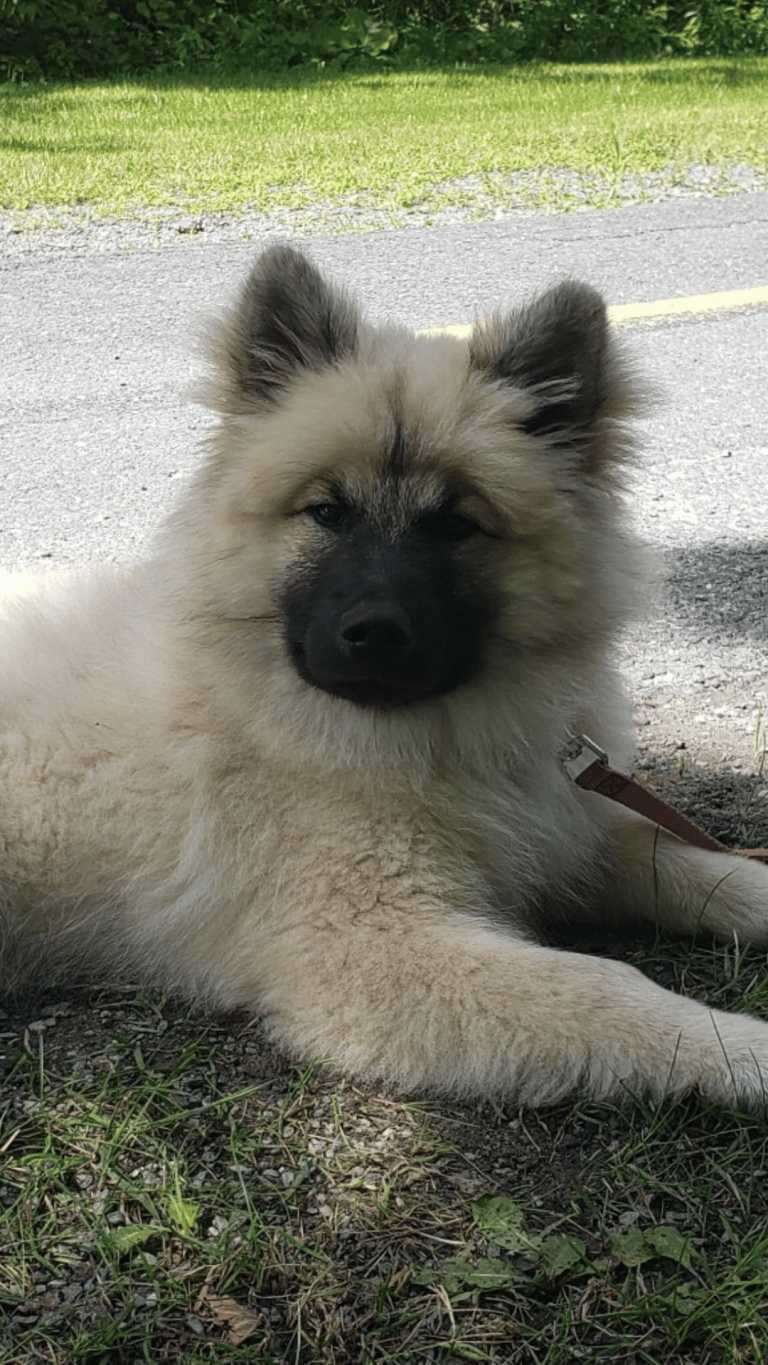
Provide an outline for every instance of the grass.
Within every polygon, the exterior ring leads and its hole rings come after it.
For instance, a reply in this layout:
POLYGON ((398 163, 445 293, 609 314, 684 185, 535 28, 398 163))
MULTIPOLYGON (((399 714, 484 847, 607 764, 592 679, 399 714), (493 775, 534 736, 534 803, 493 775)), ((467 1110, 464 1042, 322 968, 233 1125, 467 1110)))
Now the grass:
POLYGON ((396 212, 416 205, 428 212, 480 198, 484 209, 510 202, 509 176, 517 176, 516 200, 556 208, 579 202, 606 202, 627 175, 684 176, 691 161, 723 169, 740 162, 765 173, 768 166, 765 103, 768 58, 734 58, 614 65, 540 65, 358 74, 322 73, 184 80, 158 79, 112 84, 0 85, 1 168, 0 208, 13 211, 58 210, 86 205, 95 215, 122 215, 167 206, 203 211, 306 207, 316 201, 363 204, 396 212), (581 177, 576 189, 560 177, 563 168, 581 177))
MULTIPOLYGON (((768 1337, 768 1134, 763 1121, 690 1103, 654 1109, 631 1101, 625 1109, 579 1103, 538 1114, 407 1103, 341 1083, 319 1067, 298 1071, 271 1052, 250 1020, 193 1018, 172 1004, 127 991, 80 994, 7 1017, 0 1030, 5 1063, 0 1182, 0 1350, 7 1365, 117 1365, 257 1361, 268 1365, 454 1365, 460 1361, 569 1365, 578 1360, 677 1365, 759 1365, 768 1337)), ((726 1007, 768 1011, 768 990, 759 953, 668 944, 636 946, 629 956, 663 982, 726 1007)))

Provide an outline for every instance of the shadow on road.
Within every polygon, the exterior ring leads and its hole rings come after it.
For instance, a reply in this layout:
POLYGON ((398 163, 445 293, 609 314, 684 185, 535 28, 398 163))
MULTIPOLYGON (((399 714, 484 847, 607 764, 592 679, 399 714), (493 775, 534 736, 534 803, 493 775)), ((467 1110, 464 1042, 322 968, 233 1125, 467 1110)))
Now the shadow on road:
POLYGON ((688 548, 675 551, 668 557, 665 592, 671 611, 702 630, 703 639, 740 641, 746 636, 768 648, 768 541, 726 545, 715 544, 702 548, 688 548))

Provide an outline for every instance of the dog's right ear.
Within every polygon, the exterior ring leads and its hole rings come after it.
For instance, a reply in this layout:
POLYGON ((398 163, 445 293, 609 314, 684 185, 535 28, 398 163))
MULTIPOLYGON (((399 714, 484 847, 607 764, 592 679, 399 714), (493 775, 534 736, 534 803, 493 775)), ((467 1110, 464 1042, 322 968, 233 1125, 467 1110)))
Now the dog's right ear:
POLYGON ((610 392, 608 323, 605 304, 599 294, 586 285, 566 281, 506 316, 498 315, 475 326, 470 342, 471 365, 490 378, 518 386, 535 399, 535 407, 522 426, 533 435, 547 435, 552 442, 570 442, 589 433, 610 392))
POLYGON ((356 307, 343 292, 329 285, 308 258, 293 248, 282 246, 269 249, 260 256, 250 274, 234 307, 209 334, 208 354, 216 372, 214 382, 200 395, 214 409, 233 415, 260 410, 275 404, 291 381, 307 370, 319 371, 356 352, 358 319, 356 307))

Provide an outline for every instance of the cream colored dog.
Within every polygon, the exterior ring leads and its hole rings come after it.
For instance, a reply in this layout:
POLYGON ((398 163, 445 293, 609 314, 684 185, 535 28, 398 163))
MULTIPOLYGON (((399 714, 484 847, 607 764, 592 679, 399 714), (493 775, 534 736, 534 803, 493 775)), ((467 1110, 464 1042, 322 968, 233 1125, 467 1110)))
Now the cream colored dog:
POLYGON ((696 1087, 713 1099, 763 1104, 768 1073, 768 1025, 672 996, 626 965, 542 946, 536 935, 552 919, 639 917, 680 932, 702 930, 768 944, 768 874, 743 860, 697 851, 572 785, 559 762, 566 727, 594 734, 618 761, 630 747, 610 649, 635 595, 632 548, 621 525, 620 478, 632 395, 597 295, 566 283, 525 308, 476 327, 468 343, 369 326, 297 251, 276 248, 262 256, 211 345, 216 368, 207 398, 222 416, 199 470, 141 567, 16 586, 0 617, 0 909, 5 979, 11 984, 38 972, 131 974, 226 1008, 244 1006, 265 1016, 278 1039, 295 1054, 330 1056, 351 1072, 407 1087, 545 1103, 569 1095, 682 1094, 696 1087))

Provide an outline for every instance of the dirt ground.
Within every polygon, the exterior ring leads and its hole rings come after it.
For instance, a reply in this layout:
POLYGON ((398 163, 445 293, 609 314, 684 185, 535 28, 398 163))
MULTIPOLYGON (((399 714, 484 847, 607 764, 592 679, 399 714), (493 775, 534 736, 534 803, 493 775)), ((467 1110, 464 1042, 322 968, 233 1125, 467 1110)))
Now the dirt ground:
POLYGON ((766 738, 762 721, 768 710, 766 689, 730 685, 685 696, 663 691, 648 693, 636 701, 637 743, 637 769, 665 799, 729 846, 761 846, 768 841, 768 781, 763 770, 766 738))

